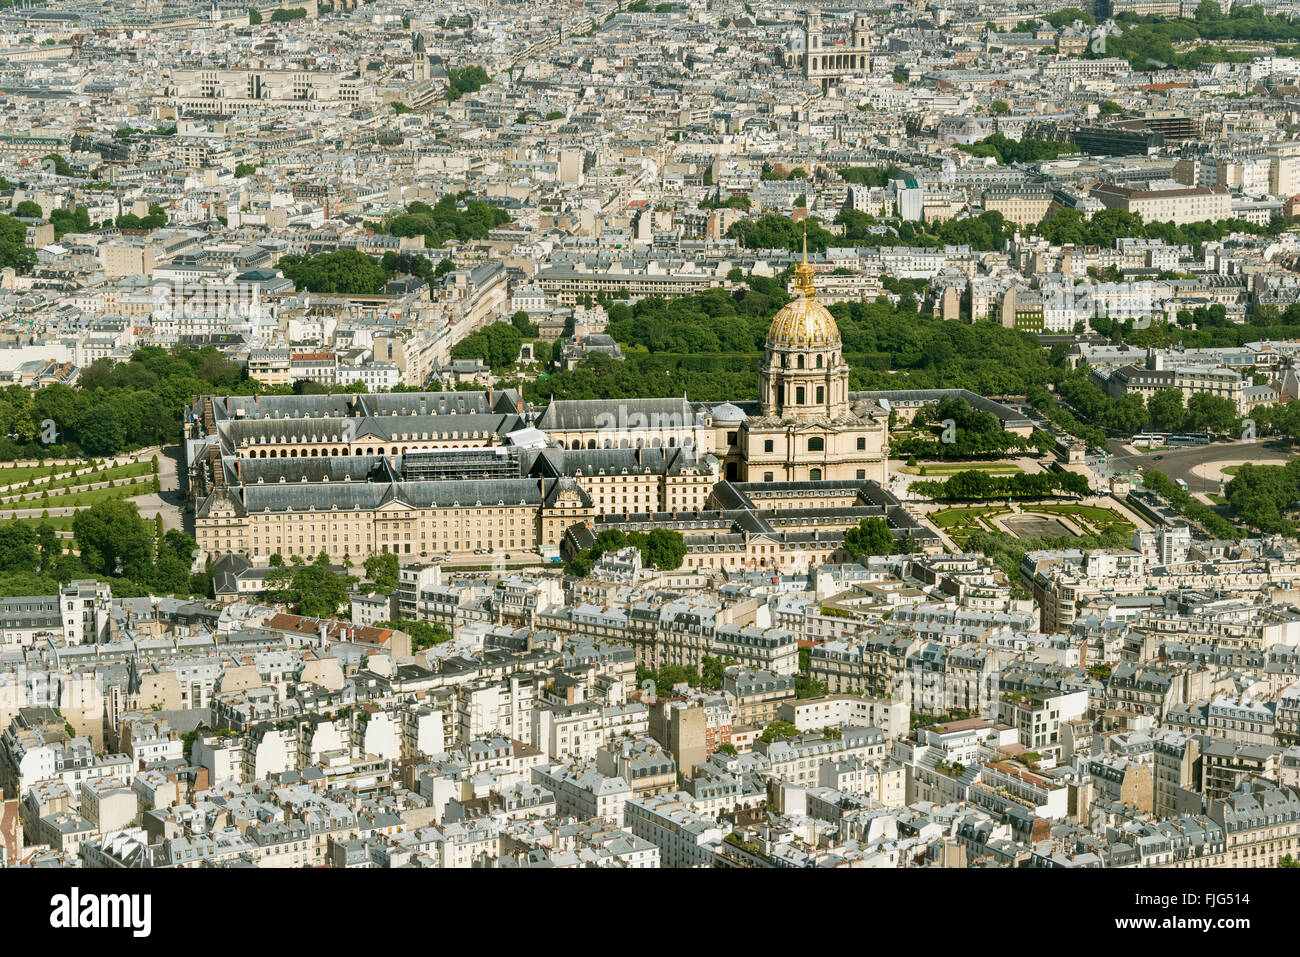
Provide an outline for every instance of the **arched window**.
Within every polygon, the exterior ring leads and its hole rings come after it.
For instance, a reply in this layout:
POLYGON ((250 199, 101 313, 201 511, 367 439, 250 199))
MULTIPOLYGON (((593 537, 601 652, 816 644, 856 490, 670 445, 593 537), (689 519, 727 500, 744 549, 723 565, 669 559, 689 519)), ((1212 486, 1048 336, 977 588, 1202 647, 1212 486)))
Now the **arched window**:
POLYGON ((588 449, 593 450, 597 448, 597 443, 595 439, 588 440, 588 449))
POLYGON ((799 355, 797 359, 797 366, 799 369, 803 369, 805 365, 805 360, 803 355, 799 355))
POLYGON ((809 477, 811 481, 820 481, 822 478, 822 470, 815 468, 810 470, 809 477))
POLYGON ((819 354, 816 358, 816 362, 815 364, 817 369, 823 368, 823 357, 819 354))
POLYGON ((813 437, 808 440, 808 450, 811 452, 819 452, 824 451, 824 440, 820 437, 813 437))

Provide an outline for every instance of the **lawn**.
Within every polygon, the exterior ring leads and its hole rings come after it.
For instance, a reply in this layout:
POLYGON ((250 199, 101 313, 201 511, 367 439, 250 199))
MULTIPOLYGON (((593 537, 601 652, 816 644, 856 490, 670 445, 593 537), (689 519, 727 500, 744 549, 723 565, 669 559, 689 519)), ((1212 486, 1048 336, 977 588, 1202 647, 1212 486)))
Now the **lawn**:
POLYGON ((11 484, 25 482, 31 479, 48 476, 51 468, 55 468, 58 474, 67 474, 78 468, 88 467, 88 465, 24 466, 12 466, 0 468, 0 488, 11 484))
POLYGON ((71 532, 74 516, 60 516, 62 517, 36 518, 20 518, 16 519, 0 518, 3 522, 29 525, 34 528, 44 524, 50 526, 59 532, 71 532))
POLYGON ((943 477, 950 476, 966 471, 980 471, 995 474, 1021 474, 1024 470, 1014 464, 996 463, 945 463, 913 466, 902 466, 897 470, 905 474, 920 475, 927 477, 943 477))
POLYGON ((993 516, 1010 513, 1010 509, 1004 506, 980 507, 954 507, 931 513, 928 517, 937 527, 943 529, 953 540, 959 544, 975 532, 997 530, 989 520, 993 516))
POLYGON ((1048 504, 1029 507, 1025 510, 1070 518, 1086 530, 1089 524, 1098 532, 1114 527, 1133 529, 1134 524, 1112 509, 1102 507, 1078 504, 1048 504))
POLYGON ((78 492, 71 492, 46 498, 34 498, 0 503, 0 510, 59 508, 89 506, 101 501, 120 498, 128 498, 146 494, 152 491, 152 479, 111 487, 78 492))
POLYGON ((57 490, 76 488, 95 483, 142 477, 151 474, 151 465, 148 461, 122 465, 92 473, 55 479, 42 482, 33 480, 34 488, 13 490, 0 494, 5 500, 14 499, 21 496, 30 500, 34 494, 37 498, 43 490, 53 492, 57 490))
MULTIPOLYGON (((1003 531, 991 521, 994 517, 1012 514, 1007 506, 976 506, 972 507, 952 507, 931 513, 927 517, 934 525, 942 530, 959 546, 974 533, 981 531, 1003 531)), ((1112 509, 1096 506, 1062 503, 1024 506, 1021 514, 1040 514, 1070 518, 1085 532, 1099 532, 1112 527, 1133 530, 1133 524, 1112 509)))
POLYGON ((976 524, 981 517, 1004 513, 1010 511, 1005 507, 953 507, 933 513, 928 517, 937 525, 944 528, 976 524))

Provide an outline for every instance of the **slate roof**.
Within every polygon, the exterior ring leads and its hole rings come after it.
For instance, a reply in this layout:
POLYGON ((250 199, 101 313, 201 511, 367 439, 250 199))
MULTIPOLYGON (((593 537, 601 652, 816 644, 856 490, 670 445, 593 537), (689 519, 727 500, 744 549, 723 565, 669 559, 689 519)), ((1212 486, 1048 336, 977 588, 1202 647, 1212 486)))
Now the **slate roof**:
POLYGON ((612 427, 627 431, 633 415, 645 415, 647 419, 644 428, 653 428, 656 422, 671 423, 673 427, 686 427, 696 423, 696 414, 691 404, 684 398, 634 398, 625 399, 563 400, 551 401, 536 424, 542 431, 580 431, 611 427, 609 416, 613 416, 612 427))

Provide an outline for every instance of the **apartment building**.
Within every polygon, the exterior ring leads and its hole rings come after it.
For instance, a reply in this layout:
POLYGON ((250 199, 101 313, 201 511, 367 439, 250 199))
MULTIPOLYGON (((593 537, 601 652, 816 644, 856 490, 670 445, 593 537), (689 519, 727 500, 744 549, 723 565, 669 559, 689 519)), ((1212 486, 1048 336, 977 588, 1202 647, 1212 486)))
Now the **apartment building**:
POLYGON ((1232 218, 1231 195, 1226 187, 1185 187, 1170 180, 1171 188, 1158 188, 1154 185, 1145 189, 1110 184, 1096 187, 1090 193, 1107 207, 1138 214, 1147 222, 1171 222, 1177 225, 1208 220, 1213 221, 1232 218))

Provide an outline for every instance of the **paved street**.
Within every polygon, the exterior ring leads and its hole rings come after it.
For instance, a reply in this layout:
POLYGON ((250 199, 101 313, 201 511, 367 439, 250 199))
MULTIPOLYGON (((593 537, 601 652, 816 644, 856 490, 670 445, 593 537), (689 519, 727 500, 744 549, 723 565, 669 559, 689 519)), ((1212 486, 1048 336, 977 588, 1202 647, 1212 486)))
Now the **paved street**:
POLYGON ((1113 457, 1109 462, 1113 471, 1123 471, 1139 468, 1160 470, 1176 481, 1182 479, 1193 493, 1218 493, 1220 489, 1221 468, 1245 463, 1262 464, 1284 464, 1296 455, 1289 444, 1273 440, 1262 440, 1251 443, 1243 442, 1221 443, 1150 453, 1127 446, 1117 440, 1112 440, 1107 446, 1113 457))

